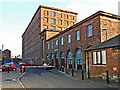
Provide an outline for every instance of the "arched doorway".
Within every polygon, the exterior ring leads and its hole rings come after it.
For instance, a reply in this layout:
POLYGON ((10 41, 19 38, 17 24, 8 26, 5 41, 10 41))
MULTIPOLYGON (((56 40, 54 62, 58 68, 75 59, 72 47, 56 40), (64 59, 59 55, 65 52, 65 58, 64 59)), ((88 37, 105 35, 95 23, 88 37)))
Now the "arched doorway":
POLYGON ((58 62, 59 56, 57 52, 55 55, 55 67, 58 67, 58 62))
POLYGON ((75 57, 75 64, 76 62, 75 66, 76 70, 81 69, 82 69, 82 50, 81 49, 77 49, 75 57))
POLYGON ((55 55, 51 54, 51 64, 53 67, 54 63, 54 56, 55 55))
POLYGON ((67 55, 67 68, 72 69, 72 62, 73 64, 72 59, 72 52, 70 50, 67 55))
POLYGON ((64 66, 65 68, 65 59, 64 61, 65 56, 64 52, 61 52, 61 67, 64 66))

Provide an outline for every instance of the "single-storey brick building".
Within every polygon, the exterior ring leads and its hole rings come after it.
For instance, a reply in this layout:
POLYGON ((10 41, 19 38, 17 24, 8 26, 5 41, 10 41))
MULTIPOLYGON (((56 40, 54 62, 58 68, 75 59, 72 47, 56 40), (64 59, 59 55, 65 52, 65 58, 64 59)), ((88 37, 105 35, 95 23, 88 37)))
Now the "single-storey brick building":
POLYGON ((86 67, 87 73, 87 74, 89 77, 93 77, 98 78, 106 79, 106 72, 107 70, 109 74, 109 78, 112 80, 118 80, 119 77, 120 79, 120 34, 106 41, 101 43, 94 46, 92 46, 87 49, 86 50, 86 60, 87 64, 86 62, 87 69, 86 67))

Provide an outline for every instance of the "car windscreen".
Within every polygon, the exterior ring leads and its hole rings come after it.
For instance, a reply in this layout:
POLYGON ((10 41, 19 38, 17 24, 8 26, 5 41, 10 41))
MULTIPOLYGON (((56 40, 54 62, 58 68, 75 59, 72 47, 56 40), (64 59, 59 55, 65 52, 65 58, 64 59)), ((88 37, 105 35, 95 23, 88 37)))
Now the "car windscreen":
POLYGON ((6 64, 5 67, 9 67, 11 65, 6 64))
POLYGON ((14 66, 12 63, 10 66, 14 66))

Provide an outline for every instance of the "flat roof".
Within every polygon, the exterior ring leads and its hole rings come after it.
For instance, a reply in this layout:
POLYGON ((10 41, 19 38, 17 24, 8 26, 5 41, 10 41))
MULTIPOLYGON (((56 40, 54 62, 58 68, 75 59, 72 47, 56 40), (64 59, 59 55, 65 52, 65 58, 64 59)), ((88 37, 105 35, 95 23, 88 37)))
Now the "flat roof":
POLYGON ((78 13, 66 10, 63 10, 58 8, 50 7, 42 5, 40 5, 40 8, 52 9, 53 10, 64 12, 71 13, 77 15, 78 15, 78 13))
POLYGON ((64 10, 52 7, 44 6, 45 5, 40 5, 35 13, 32 18, 26 29, 22 35, 23 38, 23 36, 32 22, 35 16, 40 9, 41 8, 51 9, 54 10, 64 12, 71 13, 77 15, 78 15, 78 13, 69 11, 68 10, 64 10))

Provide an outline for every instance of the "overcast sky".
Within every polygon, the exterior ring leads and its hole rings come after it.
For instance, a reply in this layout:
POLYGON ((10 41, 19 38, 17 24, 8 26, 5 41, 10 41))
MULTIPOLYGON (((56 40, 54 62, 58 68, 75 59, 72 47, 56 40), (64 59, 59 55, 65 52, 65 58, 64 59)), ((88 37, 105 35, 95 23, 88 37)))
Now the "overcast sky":
POLYGON ((64 10, 73 11, 78 13, 78 22, 84 19, 100 10, 111 13, 116 14, 118 14, 118 3, 120 0, 0 0, 0 49, 2 48, 2 44, 4 44, 4 49, 8 49, 11 50, 13 56, 17 55, 22 54, 22 39, 21 37, 26 28, 31 20, 35 12, 39 6, 39 5, 43 5, 52 7, 59 8, 64 10))

